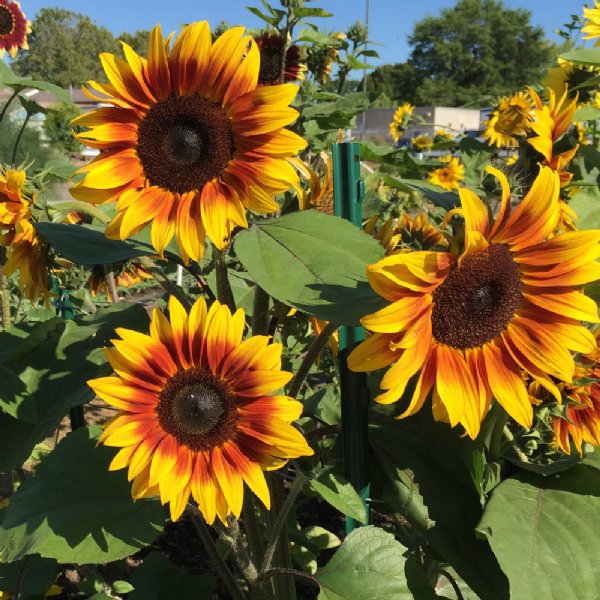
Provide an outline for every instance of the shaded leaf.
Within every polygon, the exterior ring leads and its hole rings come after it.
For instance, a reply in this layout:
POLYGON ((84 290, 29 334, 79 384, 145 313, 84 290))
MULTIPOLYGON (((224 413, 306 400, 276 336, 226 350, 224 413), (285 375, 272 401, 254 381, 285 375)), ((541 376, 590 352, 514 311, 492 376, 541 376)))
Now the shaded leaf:
POLYGON ((18 583, 20 581, 20 591, 23 596, 27 596, 45 593, 55 581, 58 569, 56 561, 52 559, 43 558, 38 555, 32 555, 15 562, 5 563, 0 564, 0 591, 13 592, 17 589, 18 583))
POLYGON ((327 502, 343 514, 363 523, 367 523, 367 519, 365 507, 359 495, 351 484, 341 477, 330 472, 322 476, 309 482, 309 487, 323 498, 327 502))
POLYGON ((81 564, 113 561, 123 558, 154 541, 164 526, 164 512, 158 500, 144 500, 133 502, 126 471, 109 471, 108 467, 117 449, 96 445, 100 427, 89 428, 82 428, 69 434, 37 467, 35 477, 28 478, 18 489, 5 512, 0 530, 0 558, 4 561, 13 561, 34 553, 63 562, 81 564))

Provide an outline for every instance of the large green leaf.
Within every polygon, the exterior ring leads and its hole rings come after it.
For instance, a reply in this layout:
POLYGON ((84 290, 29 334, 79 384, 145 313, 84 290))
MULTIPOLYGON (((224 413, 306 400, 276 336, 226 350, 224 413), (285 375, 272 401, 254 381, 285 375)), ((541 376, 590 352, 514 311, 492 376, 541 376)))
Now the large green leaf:
POLYGON ((383 180, 387 185, 409 192, 417 192, 421 194, 428 200, 434 204, 448 210, 460 204, 458 194, 453 192, 449 192, 438 186, 421 180, 409 179, 398 179, 388 175, 384 175, 383 180))
POLYGON ((596 229, 600 227, 600 193, 596 186, 587 186, 582 188, 580 192, 575 195, 569 203, 569 205, 576 213, 578 218, 576 222, 578 229, 596 229))
POLYGON ((29 331, 29 335, 18 344, 14 343, 10 355, 5 356, 3 367, 8 369, 19 378, 23 386, 10 395, 4 385, 0 389, 0 471, 7 471, 25 461, 36 444, 52 433, 60 421, 71 407, 90 401, 94 395, 86 380, 111 373, 102 348, 110 343, 116 327, 124 326, 131 329, 146 330, 150 321, 142 305, 121 302, 99 311, 93 315, 70 321, 55 318, 34 325, 29 331))
POLYGON ((209 600, 212 596, 212 592, 214 585, 214 578, 210 575, 189 575, 185 569, 178 567, 159 552, 152 552, 145 558, 143 562, 135 571, 132 577, 132 584, 135 589, 128 597, 129 600, 171 600, 175 598, 179 600, 209 600))
POLYGON ((525 471, 501 483, 493 492, 478 529, 488 540, 509 581, 511 600, 529 600, 534 597, 548 600, 563 600, 569 598, 580 600, 595 600, 600 597, 600 537, 597 525, 600 508, 600 467, 590 464, 581 464, 568 471, 545 478, 525 471))
POLYGON ((54 84, 44 81, 35 80, 25 77, 20 77, 16 75, 4 61, 0 61, 0 87, 9 87, 18 92, 28 88, 32 88, 49 92, 56 97, 60 102, 71 103, 72 101, 70 94, 62 88, 54 84))
POLYGON ((476 538, 475 529, 482 513, 480 497, 475 480, 472 466, 481 450, 477 442, 460 437, 460 432, 443 423, 434 422, 429 411, 424 409, 412 417, 398 421, 386 419, 379 422, 375 417, 370 429, 370 443, 381 465, 378 470, 380 477, 373 483, 372 496, 386 500, 394 510, 400 512, 425 539, 442 560, 450 564, 482 600, 505 600, 508 595, 508 583, 487 543, 476 538), (397 481, 398 471, 405 473, 402 481, 397 481), (395 481, 386 482, 386 477, 395 481))
POLYGON ((383 258, 383 248, 372 238, 345 220, 315 211, 303 211, 278 218, 258 222, 249 229, 239 232, 235 239, 235 250, 238 257, 256 283, 276 299, 317 317, 345 325, 357 325, 361 317, 385 306, 385 301, 373 292, 366 277, 366 266, 383 258))
POLYGON ((406 549, 389 533, 372 526, 358 528, 348 536, 325 567, 318 570, 315 577, 321 586, 320 600, 412 600, 416 598, 423 600, 434 600, 438 598, 432 588, 428 586, 425 576, 412 559, 405 559, 406 549))
POLYGON ((0 560, 13 561, 34 553, 63 562, 81 564, 107 562, 120 559, 152 543, 164 526, 164 512, 158 500, 142 500, 134 503, 131 497, 131 484, 127 480, 126 471, 109 471, 108 467, 116 452, 114 448, 97 446, 98 426, 91 429, 82 428, 69 434, 37 467, 35 477, 28 478, 18 489, 4 513, 0 531, 0 560))
POLYGON ((48 590, 55 581, 57 573, 57 564, 55 560, 51 559, 43 558, 38 555, 32 555, 15 562, 0 564, 0 591, 10 592, 14 593, 18 586, 22 595, 27 597, 38 594, 42 594, 48 590))

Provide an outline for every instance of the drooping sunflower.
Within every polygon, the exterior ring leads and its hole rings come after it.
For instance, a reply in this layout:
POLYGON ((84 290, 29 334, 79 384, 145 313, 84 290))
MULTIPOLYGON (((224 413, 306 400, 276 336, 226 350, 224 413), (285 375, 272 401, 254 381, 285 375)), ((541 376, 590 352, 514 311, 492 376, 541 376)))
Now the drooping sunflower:
MULTIPOLYGON (((585 22, 581 30, 584 35, 583 39, 591 39, 600 38, 600 1, 594 0, 595 8, 585 7, 583 10, 585 22)), ((600 40, 596 40, 594 46, 600 45, 600 40)))
POLYGON ((445 189, 451 191, 459 188, 464 178, 465 170, 464 166, 460 163, 458 158, 449 155, 446 157, 442 158, 442 162, 447 163, 446 166, 436 169, 430 172, 428 177, 428 181, 445 189))
POLYGON ((93 379, 88 383, 100 397, 121 411, 106 424, 100 439, 106 445, 121 448, 110 465, 111 471, 129 466, 129 479, 133 480, 132 495, 134 499, 159 495, 163 504, 169 503, 172 520, 179 519, 191 494, 209 524, 217 517, 223 522, 231 512, 238 518, 242 509, 244 483, 269 507, 269 491, 262 471, 280 468, 288 459, 313 454, 303 437, 291 424, 302 412, 302 404, 284 395, 268 396, 289 381, 292 374, 281 370, 281 344, 269 344, 268 336, 254 336, 242 341, 245 319, 241 309, 232 315, 227 307, 215 301, 208 311, 204 299, 198 299, 188 314, 175 298, 169 300, 169 319, 158 309, 154 309, 149 335, 123 329, 115 330, 121 339, 113 340, 114 348, 104 349, 117 376, 93 379))
POLYGON ((246 208, 258 213, 270 213, 280 208, 272 197, 299 183, 297 175, 287 159, 305 147, 305 140, 283 128, 295 120, 299 113, 289 106, 298 91, 297 85, 289 84, 257 88, 261 55, 254 40, 239 27, 228 30, 213 43, 207 22, 198 22, 186 26, 170 48, 170 41, 163 38, 160 26, 155 27, 150 36, 148 59, 141 58, 127 44, 123 44, 125 61, 105 52, 100 57, 110 85, 90 81, 88 85, 100 95, 83 88, 91 98, 111 106, 95 110, 76 118, 73 122, 91 129, 75 135, 80 142, 101 150, 100 155, 90 164, 79 169, 86 177, 71 190, 75 198, 95 203, 117 201, 118 214, 105 231, 109 237, 126 239, 151 223, 152 244, 160 256, 175 235, 184 259, 199 260, 203 255, 205 232, 218 249, 226 247, 234 226, 247 227, 246 208))
POLYGON ((44 239, 39 236, 31 221, 27 219, 22 219, 16 224, 14 236, 7 251, 7 260, 4 266, 4 272, 9 277, 18 270, 18 286, 21 294, 32 302, 41 297, 47 305, 50 294, 48 283, 50 272, 48 246, 44 239))
MULTIPOLYGON (((286 44, 285 39, 279 32, 266 30, 255 40, 260 52, 260 68, 257 82, 261 85, 272 85, 280 83, 280 72, 283 49, 286 44)), ((285 51, 284 82, 304 81, 308 68, 306 64, 305 50, 296 44, 290 44, 288 35, 288 45, 285 51)))
POLYGON ((362 319, 362 324, 374 333, 349 356, 349 367, 356 371, 370 371, 393 365, 383 377, 377 402, 392 403, 403 397, 409 379, 417 375, 413 394, 399 418, 406 417, 420 410, 431 391, 435 419, 449 421, 452 426, 461 423, 470 437, 476 437, 493 395, 513 419, 525 427, 532 426, 532 408, 522 376, 524 371, 561 401, 555 380, 571 382, 574 371, 573 351, 589 353, 596 348, 596 339, 579 321, 598 322, 597 305, 580 291, 581 286, 599 278, 600 231, 577 231, 553 236, 559 216, 558 194, 559 188, 558 174, 543 166, 529 191, 515 210, 510 210, 510 190, 506 176, 489 166, 487 170, 499 179, 502 189, 500 208, 494 223, 490 223, 487 207, 474 193, 464 188, 459 190, 462 207, 451 212, 464 216, 464 241, 461 252, 441 252, 423 251, 392 255, 367 268, 368 279, 374 290, 390 302, 389 306, 362 319))
POLYGON ((7 0, 0 0, 0 59, 4 56, 6 50, 11 57, 15 57, 19 48, 27 50, 29 48, 26 37, 28 33, 31 33, 31 22, 27 20, 20 7, 20 3, 15 1, 7 0))
POLYGON ((495 111, 493 112, 488 121, 484 122, 485 128, 483 134, 483 138, 488 140, 489 143, 500 148, 508 148, 515 147, 519 144, 515 137, 525 135, 528 130, 531 118, 530 114, 533 108, 533 104, 530 98, 524 92, 517 92, 511 96, 501 98, 495 111))

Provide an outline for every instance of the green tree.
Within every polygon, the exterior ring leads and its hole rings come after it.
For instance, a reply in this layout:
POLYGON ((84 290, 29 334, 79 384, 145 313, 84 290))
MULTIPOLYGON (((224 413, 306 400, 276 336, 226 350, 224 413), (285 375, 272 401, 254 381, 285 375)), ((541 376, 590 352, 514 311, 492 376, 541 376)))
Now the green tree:
POLYGON ((531 13, 526 9, 507 9, 501 0, 459 0, 453 8, 444 9, 439 17, 428 17, 417 23, 408 41, 412 49, 408 62, 402 64, 382 67, 369 76, 372 91, 385 93, 398 101, 409 101, 422 105, 432 104, 454 106, 470 103, 482 105, 489 104, 491 98, 511 93, 526 84, 538 81, 552 61, 555 51, 554 45, 546 39, 542 29, 531 24, 531 13))
MULTIPOLYGON (((117 39, 128 44, 130 46, 140 55, 146 57, 147 55, 148 42, 150 37, 151 32, 147 30, 139 30, 133 33, 124 32, 119 35, 117 39)), ((122 50, 119 51, 120 55, 123 56, 122 50)))
POLYGON ((117 42, 110 31, 93 23, 87 16, 58 8, 42 8, 36 16, 32 24, 32 32, 28 37, 29 51, 18 54, 12 65, 15 72, 20 75, 46 80, 64 87, 74 86, 78 87, 90 79, 106 80, 97 54, 103 52, 116 52, 118 48, 117 42))
POLYGON ((69 104, 63 103, 54 106, 46 115, 44 122, 44 129, 46 134, 53 146, 66 151, 75 152, 81 149, 81 146, 72 133, 73 129, 80 131, 84 128, 70 125, 70 121, 76 117, 81 113, 80 109, 74 104, 69 104))

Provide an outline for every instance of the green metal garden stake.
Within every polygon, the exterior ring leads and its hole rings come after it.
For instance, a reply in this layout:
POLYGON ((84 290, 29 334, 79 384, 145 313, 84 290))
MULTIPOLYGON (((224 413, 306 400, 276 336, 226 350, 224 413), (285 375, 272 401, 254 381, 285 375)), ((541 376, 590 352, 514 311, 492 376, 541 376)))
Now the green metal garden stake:
MULTIPOLYGON (((341 327, 339 331, 339 356, 341 387, 342 431, 342 444, 346 479, 355 487, 364 503, 368 521, 369 509, 367 502, 370 491, 368 467, 368 407, 369 395, 365 373, 355 373, 347 367, 347 358, 354 347, 366 337, 363 327, 341 327)), ((333 145, 334 208, 335 215, 348 220, 358 227, 362 227, 362 202, 364 195, 364 183, 360 177, 360 163, 359 144, 355 142, 342 142, 333 145)), ((354 519, 346 517, 346 532, 350 533, 357 525, 354 519)))

